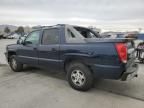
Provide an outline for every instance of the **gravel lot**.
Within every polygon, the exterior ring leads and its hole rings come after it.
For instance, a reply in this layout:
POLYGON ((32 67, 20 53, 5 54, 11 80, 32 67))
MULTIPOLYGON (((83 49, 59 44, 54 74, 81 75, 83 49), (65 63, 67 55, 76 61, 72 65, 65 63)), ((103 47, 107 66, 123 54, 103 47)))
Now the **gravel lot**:
MULTIPOLYGON (((129 108, 127 107, 133 108, 137 107, 140 108, 144 108, 144 74, 143 72, 144 68, 144 64, 140 64, 139 69, 139 74, 138 78, 136 78, 130 81, 125 82, 109 80, 96 80, 94 88, 87 92, 81 92, 74 90, 70 87, 65 79, 65 74, 63 73, 53 72, 46 70, 31 68, 26 69, 22 72, 18 73, 12 72, 8 65, 1 65, 0 68, 0 108, 75 108, 129 108)), ((0 40, 0 57, 1 63, 5 64, 6 63, 4 55, 5 45, 16 42, 16 40, 0 40)))

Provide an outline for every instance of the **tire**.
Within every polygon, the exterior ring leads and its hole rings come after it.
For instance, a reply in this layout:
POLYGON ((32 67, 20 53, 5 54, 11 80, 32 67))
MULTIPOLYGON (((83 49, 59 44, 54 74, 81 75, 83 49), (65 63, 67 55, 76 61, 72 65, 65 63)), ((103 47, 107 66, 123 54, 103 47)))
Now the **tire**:
POLYGON ((19 63, 16 59, 16 55, 11 55, 13 56, 10 56, 9 64, 11 68, 14 72, 18 72, 22 71, 23 67, 23 64, 19 63))
POLYGON ((72 62, 72 64, 71 62, 67 68, 67 79, 71 87, 77 90, 82 91, 86 91, 92 88, 94 81, 94 79, 92 73, 88 67, 81 63, 77 62, 72 62))

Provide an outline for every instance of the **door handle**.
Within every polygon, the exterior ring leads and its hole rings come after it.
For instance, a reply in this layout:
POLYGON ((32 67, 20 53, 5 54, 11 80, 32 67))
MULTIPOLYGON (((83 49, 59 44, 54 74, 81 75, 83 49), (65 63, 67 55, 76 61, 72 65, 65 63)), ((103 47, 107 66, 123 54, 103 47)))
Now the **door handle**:
POLYGON ((37 48, 35 47, 32 49, 37 50, 37 48))
POLYGON ((51 51, 56 51, 56 48, 52 48, 51 51))

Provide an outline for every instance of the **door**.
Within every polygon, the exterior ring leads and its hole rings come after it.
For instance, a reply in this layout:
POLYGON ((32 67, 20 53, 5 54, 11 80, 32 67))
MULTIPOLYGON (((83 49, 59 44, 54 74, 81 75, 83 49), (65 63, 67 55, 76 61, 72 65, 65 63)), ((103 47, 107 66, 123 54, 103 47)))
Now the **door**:
POLYGON ((34 31, 29 34, 25 40, 23 44, 24 45, 20 45, 22 46, 18 49, 17 53, 18 51, 18 57, 20 61, 21 62, 27 64, 34 65, 38 65, 38 54, 37 49, 38 43, 39 45, 41 31, 37 30, 38 31, 34 31))
POLYGON ((61 60, 59 60, 59 30, 56 28, 49 28, 51 29, 47 29, 43 30, 43 33, 41 43, 38 47, 39 64, 40 65, 48 68, 53 70, 54 68, 54 70, 59 68, 59 63, 60 65, 61 60))

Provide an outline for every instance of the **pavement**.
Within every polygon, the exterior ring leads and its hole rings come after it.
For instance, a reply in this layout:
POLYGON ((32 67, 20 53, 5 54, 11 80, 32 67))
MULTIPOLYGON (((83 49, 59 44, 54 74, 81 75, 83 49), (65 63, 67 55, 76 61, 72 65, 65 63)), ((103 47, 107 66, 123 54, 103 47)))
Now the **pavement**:
MULTIPOLYGON (((112 80, 95 80, 95 85, 90 91, 84 92, 80 92, 72 89, 67 82, 65 78, 65 74, 62 72, 55 72, 47 70, 34 68, 25 68, 24 71, 20 72, 13 72, 9 67, 7 64, 0 66, 0 108, 129 108, 127 107, 134 108, 144 108, 144 74, 143 72, 144 68, 144 64, 139 64, 140 69, 139 67, 138 74, 139 74, 138 78, 135 78, 129 81, 124 82, 120 81, 112 80)), ((11 42, 12 44, 15 40, 4 40, 5 45, 11 42)), ((0 40, 0 43, 3 43, 2 40, 0 40)), ((0 50, 0 54, 4 54, 1 52, 0 50)), ((4 55, 0 55, 1 58, 4 55)), ((1 48, 4 47, 0 45, 1 48)), ((3 58, 4 62, 7 62, 4 60, 3 58)))
POLYGON ((17 39, 0 39, 0 64, 7 64, 4 53, 6 51, 6 47, 8 44, 12 44, 16 43, 17 39))

